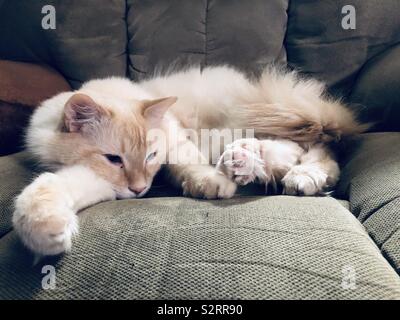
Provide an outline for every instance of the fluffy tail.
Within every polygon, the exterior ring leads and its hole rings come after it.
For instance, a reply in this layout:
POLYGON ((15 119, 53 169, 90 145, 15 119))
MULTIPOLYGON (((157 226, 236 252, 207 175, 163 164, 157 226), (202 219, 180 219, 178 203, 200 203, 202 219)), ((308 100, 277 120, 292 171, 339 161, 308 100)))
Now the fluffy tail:
POLYGON ((295 72, 283 73, 275 69, 268 69, 263 74, 257 84, 262 94, 262 103, 243 105, 240 111, 245 122, 246 128, 254 128, 257 137, 275 136, 299 142, 322 142, 339 141, 342 137, 360 133, 368 129, 370 125, 358 123, 353 112, 349 109, 339 100, 335 100, 327 96, 324 85, 317 81, 301 79, 295 72))
POLYGON ((272 104, 253 104, 244 106, 246 128, 254 128, 256 136, 261 137, 274 136, 282 138, 286 138, 298 142, 325 142, 338 141, 343 137, 361 133, 369 128, 369 124, 361 124, 356 121, 353 114, 346 108, 341 105, 334 102, 331 103, 325 102, 324 109, 320 110, 313 108, 302 108, 272 104))

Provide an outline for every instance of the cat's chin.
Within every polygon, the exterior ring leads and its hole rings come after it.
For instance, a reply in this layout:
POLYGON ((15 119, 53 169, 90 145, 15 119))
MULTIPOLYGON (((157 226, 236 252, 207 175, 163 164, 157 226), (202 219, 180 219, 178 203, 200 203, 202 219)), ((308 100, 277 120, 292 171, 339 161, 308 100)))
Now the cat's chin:
POLYGON ((128 199, 137 198, 137 195, 133 192, 129 191, 131 190, 128 190, 124 191, 117 191, 116 194, 116 198, 117 200, 121 200, 128 199))
POLYGON ((150 187, 151 186, 149 186, 139 194, 137 194, 129 190, 121 191, 117 191, 116 194, 116 199, 119 200, 130 199, 141 198, 149 191, 150 187))

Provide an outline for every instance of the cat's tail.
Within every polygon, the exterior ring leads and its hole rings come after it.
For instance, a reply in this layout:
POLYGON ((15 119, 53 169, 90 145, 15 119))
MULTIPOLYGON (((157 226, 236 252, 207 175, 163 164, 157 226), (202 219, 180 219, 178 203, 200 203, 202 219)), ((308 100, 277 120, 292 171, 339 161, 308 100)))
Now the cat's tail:
POLYGON ((339 100, 327 96, 324 85, 317 81, 301 79, 295 72, 282 73, 273 68, 264 72, 259 81, 260 89, 264 96, 262 100, 271 101, 275 103, 263 103, 249 104, 242 106, 240 112, 247 128, 253 128, 257 137, 275 136, 292 140, 298 142, 325 142, 338 141, 343 137, 361 133, 369 128, 371 124, 362 124, 357 121, 354 113, 339 100))
POLYGON ((356 121, 353 114, 346 108, 335 102, 324 102, 324 110, 319 110, 308 108, 299 108, 274 104, 252 104, 243 106, 245 113, 245 118, 246 128, 254 129, 256 137, 263 137, 274 136, 289 139, 298 142, 325 142, 338 141, 343 137, 358 134, 363 132, 369 128, 370 124, 361 124, 356 121))

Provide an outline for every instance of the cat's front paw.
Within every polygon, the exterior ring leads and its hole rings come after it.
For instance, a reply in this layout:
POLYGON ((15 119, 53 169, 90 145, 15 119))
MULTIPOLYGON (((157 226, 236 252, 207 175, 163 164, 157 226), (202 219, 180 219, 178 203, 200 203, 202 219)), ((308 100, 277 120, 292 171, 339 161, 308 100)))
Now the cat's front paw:
POLYGON ((55 255, 70 250, 73 236, 78 232, 78 221, 75 213, 71 208, 71 201, 66 194, 62 192, 61 186, 57 176, 51 173, 47 173, 40 176, 19 195, 16 200, 13 221, 14 228, 24 244, 30 249, 36 253, 43 255, 55 255))
POLYGON ((327 180, 329 176, 317 167, 312 165, 298 165, 293 167, 292 167, 290 171, 286 174, 282 180, 283 189, 283 193, 289 195, 303 195, 307 196, 320 195, 324 193, 324 191, 328 186, 327 180))
POLYGON ((235 194, 236 188, 236 184, 234 183, 225 176, 221 174, 215 170, 204 170, 204 172, 199 172, 191 176, 182 183, 183 190, 185 196, 191 196, 196 198, 215 199, 224 199, 231 198, 235 194))

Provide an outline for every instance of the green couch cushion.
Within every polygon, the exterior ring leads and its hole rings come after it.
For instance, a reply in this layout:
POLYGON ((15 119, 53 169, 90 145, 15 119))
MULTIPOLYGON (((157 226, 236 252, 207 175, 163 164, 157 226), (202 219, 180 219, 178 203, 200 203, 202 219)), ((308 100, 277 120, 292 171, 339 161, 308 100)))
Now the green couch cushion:
POLYGON ((35 173, 35 165, 29 158, 26 152, 22 152, 10 156, 0 157, 0 185, 1 183, 0 192, 0 238, 5 234, 10 231, 12 227, 11 222, 13 203, 15 196, 28 184, 35 173))
POLYGON ((371 299, 400 299, 400 279, 376 247, 357 219, 336 200, 331 198, 275 196, 271 197, 245 197, 215 201, 203 201, 179 197, 142 199, 106 202, 85 210, 80 217, 81 226, 80 235, 74 242, 72 252, 59 258, 49 258, 32 267, 33 256, 22 247, 12 231, 0 240, 0 298, 67 299, 114 299, 118 298, 141 299, 371 299), (42 266, 48 264, 54 265, 56 269, 56 288, 52 290, 41 290, 42 266), (355 276, 355 288, 346 286, 349 269, 355 276))
POLYGON ((338 187, 338 194, 350 200, 350 209, 364 225, 383 253, 397 270, 400 274, 400 133, 368 133, 354 141, 354 152, 350 154, 342 169, 342 177, 338 187))

